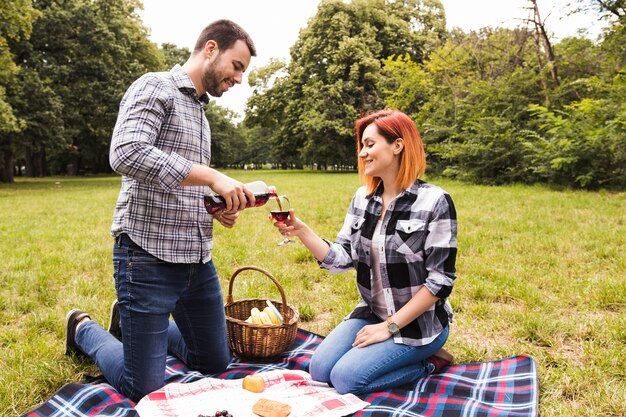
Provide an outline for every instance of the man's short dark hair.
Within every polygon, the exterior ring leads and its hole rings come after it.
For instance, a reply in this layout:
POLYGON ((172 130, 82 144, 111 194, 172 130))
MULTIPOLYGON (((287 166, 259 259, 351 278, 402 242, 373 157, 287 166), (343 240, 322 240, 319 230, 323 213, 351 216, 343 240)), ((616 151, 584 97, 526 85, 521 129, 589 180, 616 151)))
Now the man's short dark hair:
POLYGON ((233 47, 238 40, 243 40, 246 44, 250 52, 251 56, 256 56, 256 49, 252 40, 247 32, 237 24, 227 19, 222 19, 211 23, 203 29, 198 39, 194 48, 194 54, 201 51, 209 40, 214 40, 217 44, 220 50, 227 50, 233 47))

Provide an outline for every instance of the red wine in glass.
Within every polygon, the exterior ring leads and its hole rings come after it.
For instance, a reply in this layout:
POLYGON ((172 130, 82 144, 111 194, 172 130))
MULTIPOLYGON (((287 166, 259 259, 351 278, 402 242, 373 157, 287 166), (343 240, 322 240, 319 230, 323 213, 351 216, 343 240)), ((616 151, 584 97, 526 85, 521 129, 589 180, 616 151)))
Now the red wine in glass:
POLYGON ((271 213, 270 213, 273 219, 279 222, 283 222, 288 219, 289 215, 289 212, 287 211, 271 211, 271 213))
MULTIPOLYGON (((283 222, 287 220, 289 216, 290 203, 288 198, 284 195, 280 196, 274 196, 270 198, 267 204, 270 210, 271 217, 275 220, 279 222, 283 222)), ((283 240, 277 244, 280 246, 287 245, 294 242, 285 236, 283 240)))

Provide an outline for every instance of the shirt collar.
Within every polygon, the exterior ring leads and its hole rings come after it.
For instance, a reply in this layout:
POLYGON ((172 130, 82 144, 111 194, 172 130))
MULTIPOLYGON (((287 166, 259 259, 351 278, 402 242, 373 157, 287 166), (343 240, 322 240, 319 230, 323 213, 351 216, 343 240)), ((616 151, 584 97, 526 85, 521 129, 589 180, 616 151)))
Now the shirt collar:
MULTIPOLYGON (((381 180, 374 192, 368 196, 366 196, 367 202, 366 208, 366 212, 374 214, 376 216, 380 216, 382 212, 382 208, 383 202, 382 195, 384 190, 384 186, 381 180)), ((403 190, 401 192, 397 197, 398 201, 402 200, 407 197, 411 195, 418 195, 418 190, 423 182, 417 178, 410 186, 403 190)))
MULTIPOLYGON (((398 196, 399 198, 407 194, 412 194, 417 195, 419 187, 424 183, 421 179, 417 179, 410 185, 406 189, 402 190, 398 196)), ((366 198, 371 198, 378 203, 382 204, 382 195, 384 191, 384 185, 382 180, 377 186, 374 192, 366 198)))
POLYGON ((191 79, 188 75, 184 70, 181 65, 177 64, 169 71, 173 76, 174 83, 177 88, 182 92, 189 95, 195 99, 199 101, 205 105, 209 103, 209 96, 206 92, 202 96, 198 96, 196 89, 191 79))

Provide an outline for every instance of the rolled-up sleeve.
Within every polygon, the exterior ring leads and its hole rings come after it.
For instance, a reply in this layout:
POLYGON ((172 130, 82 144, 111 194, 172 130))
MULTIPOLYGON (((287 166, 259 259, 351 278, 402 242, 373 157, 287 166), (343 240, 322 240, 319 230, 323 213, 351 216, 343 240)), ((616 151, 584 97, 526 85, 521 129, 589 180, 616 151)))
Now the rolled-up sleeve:
POLYGON ((425 266, 428 273, 426 280, 425 285, 432 294, 440 298, 446 298, 450 295, 456 276, 455 264, 457 249, 457 222, 456 211, 451 197, 447 194, 443 194, 437 199, 432 212, 432 217, 428 225, 428 234, 425 243, 425 266))
POLYGON ((354 222, 354 213, 355 197, 352 202, 344 220, 343 226, 336 238, 334 243, 330 244, 330 249, 327 255, 323 261, 319 263, 320 267, 328 270, 333 273, 340 273, 348 270, 354 268, 354 260, 352 256, 351 238, 352 230, 352 226, 354 222))

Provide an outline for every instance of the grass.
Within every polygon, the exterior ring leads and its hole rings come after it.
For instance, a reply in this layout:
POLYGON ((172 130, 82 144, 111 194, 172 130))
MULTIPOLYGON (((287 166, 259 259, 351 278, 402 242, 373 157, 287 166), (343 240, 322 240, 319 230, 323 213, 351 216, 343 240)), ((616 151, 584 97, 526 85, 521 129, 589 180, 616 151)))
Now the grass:
MULTIPOLYGON (((451 193, 458 211, 459 231, 458 279, 450 300, 456 313, 448 345, 458 362, 488 361, 521 354, 531 355, 537 361, 540 383, 540 410, 542 416, 625 416, 626 412, 626 193, 559 191, 537 186, 478 186, 437 179, 431 180, 451 193)), ((50 397, 61 385, 99 373, 92 363, 64 357, 64 315, 74 306, 89 311, 97 322, 108 324, 108 309, 114 296, 109 228, 120 183, 119 176, 88 178, 17 179, 17 183, 0 187, 0 415, 20 415, 50 397)), ((326 335, 358 302, 353 273, 332 275, 320 269, 300 243, 281 248, 275 245, 281 238, 267 218, 267 209, 244 210, 235 229, 216 227, 214 259, 226 293, 230 276, 239 266, 254 265, 270 271, 283 286, 288 301, 299 308, 303 328, 326 335)), ((229 171, 230 175, 245 182, 261 178, 289 196, 299 215, 320 234, 332 240, 338 231, 358 181, 356 174, 288 171, 229 171)), ((269 279, 256 272, 242 272, 234 283, 233 298, 258 297, 278 298, 278 292, 269 279)))

